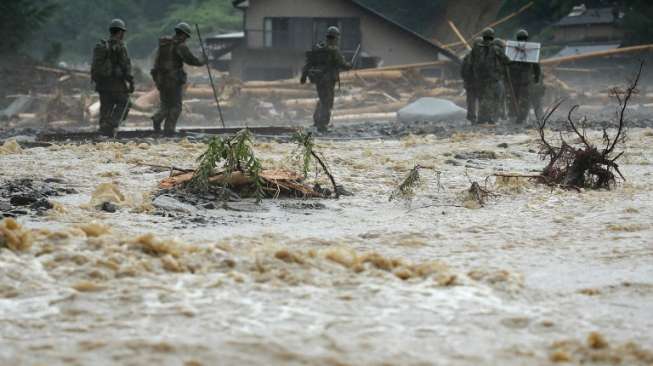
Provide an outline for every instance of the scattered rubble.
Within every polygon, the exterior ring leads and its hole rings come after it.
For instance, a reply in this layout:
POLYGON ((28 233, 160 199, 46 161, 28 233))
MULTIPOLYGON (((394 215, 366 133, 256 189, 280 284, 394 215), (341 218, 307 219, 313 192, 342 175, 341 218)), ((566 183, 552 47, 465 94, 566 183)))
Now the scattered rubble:
POLYGON ((28 178, 0 182, 0 216, 7 217, 16 217, 32 213, 40 215, 53 208, 54 204, 48 199, 52 197, 60 196, 77 193, 75 189, 71 188, 62 180, 53 178, 38 182, 28 178))

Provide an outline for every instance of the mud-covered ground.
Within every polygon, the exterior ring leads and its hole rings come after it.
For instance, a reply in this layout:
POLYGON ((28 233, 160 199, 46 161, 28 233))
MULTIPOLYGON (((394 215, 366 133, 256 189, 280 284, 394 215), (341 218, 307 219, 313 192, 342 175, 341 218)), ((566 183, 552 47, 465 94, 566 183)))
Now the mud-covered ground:
MULTIPOLYGON (((189 168, 206 146, 199 140, 151 140, 46 146, 27 149, 8 141, 0 148, 1 184, 28 178, 37 183, 63 185, 72 190, 45 197, 53 207, 42 213, 27 208, 17 215, 18 226, 6 220, 0 229, 16 238, 14 250, 0 248, 0 364, 171 365, 547 365, 551 363, 653 365, 653 194, 653 131, 645 120, 629 130, 620 168, 628 180, 609 191, 567 191, 540 186, 523 179, 495 181, 494 172, 534 173, 545 164, 537 158, 537 132, 526 128, 453 128, 431 125, 420 135, 405 134, 400 138, 377 138, 388 124, 341 127, 317 141, 338 182, 356 195, 335 200, 265 200, 259 207, 252 201, 230 203, 230 209, 160 208, 151 203, 159 181, 170 173, 141 163, 189 168), (422 165, 423 184, 411 201, 388 201, 391 192, 416 163, 422 165), (476 180, 496 194, 483 208, 466 201, 463 193, 476 180), (111 201, 118 211, 105 210, 101 203, 111 201)), ((288 157, 295 147, 281 140, 258 140, 256 150, 266 167, 293 166, 288 157)), ((600 130, 589 134, 600 142, 600 130)))

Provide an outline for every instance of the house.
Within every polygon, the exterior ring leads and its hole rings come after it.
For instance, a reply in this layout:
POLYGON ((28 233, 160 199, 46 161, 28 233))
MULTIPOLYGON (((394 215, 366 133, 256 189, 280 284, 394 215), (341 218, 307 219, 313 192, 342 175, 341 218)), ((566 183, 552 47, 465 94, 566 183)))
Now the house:
POLYGON ((270 80, 296 77, 300 72, 305 60, 305 52, 318 42, 324 39, 327 28, 331 26, 338 26, 342 33, 340 46, 345 58, 352 59, 360 44, 362 65, 367 67, 386 66, 434 61, 440 59, 447 58, 458 60, 454 54, 373 10, 358 3, 354 0, 233 0, 233 6, 243 11, 244 15, 243 27, 244 35, 238 46, 231 51, 230 72, 233 76, 246 80, 270 80))
POLYGON ((575 6, 572 11, 553 26, 553 43, 561 44, 580 43, 620 43, 624 36, 624 32, 621 26, 621 21, 624 15, 618 7, 588 8, 584 5, 575 6))

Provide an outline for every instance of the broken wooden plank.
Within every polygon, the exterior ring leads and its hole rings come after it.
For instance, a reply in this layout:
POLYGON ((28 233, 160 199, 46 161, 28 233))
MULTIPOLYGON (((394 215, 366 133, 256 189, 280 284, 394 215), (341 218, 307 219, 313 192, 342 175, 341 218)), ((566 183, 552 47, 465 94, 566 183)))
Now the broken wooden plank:
POLYGON ((557 65, 561 63, 578 61, 590 59, 595 58, 611 56, 632 53, 649 51, 653 50, 653 44, 649 44, 647 45, 643 45, 628 47, 614 49, 610 50, 600 51, 577 55, 554 58, 543 60, 539 63, 543 66, 553 66, 557 65))
POLYGON ((448 20, 448 23, 450 27, 461 42, 464 44, 468 51, 471 51, 472 48, 456 26, 451 20, 448 20))

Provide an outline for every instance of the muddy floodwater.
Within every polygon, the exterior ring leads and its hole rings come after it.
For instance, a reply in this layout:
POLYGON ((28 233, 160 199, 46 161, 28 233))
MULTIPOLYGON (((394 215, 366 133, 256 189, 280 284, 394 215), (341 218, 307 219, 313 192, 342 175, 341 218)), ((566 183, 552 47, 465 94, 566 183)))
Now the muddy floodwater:
MULTIPOLYGON (((547 365, 555 363, 653 365, 653 129, 635 128, 630 130, 620 168, 627 180, 610 191, 567 191, 538 185, 525 179, 495 179, 494 172, 533 174, 545 165, 536 155, 538 136, 534 130, 500 136, 488 131, 471 131, 444 138, 429 135, 383 140, 317 140, 317 149, 323 153, 339 183, 355 195, 334 200, 267 199, 258 207, 252 201, 234 202, 229 209, 162 210, 151 203, 158 184, 170 172, 141 163, 191 168, 206 146, 203 142, 159 140, 60 145, 27 149, 7 142, 0 150, 1 180, 57 180, 76 192, 47 198, 54 207, 40 214, 19 215, 10 230, 32 244, 25 251, 0 249, 0 365, 547 365), (423 183, 412 200, 388 201, 388 197, 415 164, 420 164, 423 183), (466 202, 463 193, 474 180, 495 194, 483 207, 466 202), (109 200, 119 207, 115 214, 96 209, 96 204, 109 200)), ((266 167, 291 167, 292 144, 258 139, 254 148, 266 167)), ((600 142, 600 131, 590 135, 600 142)))

